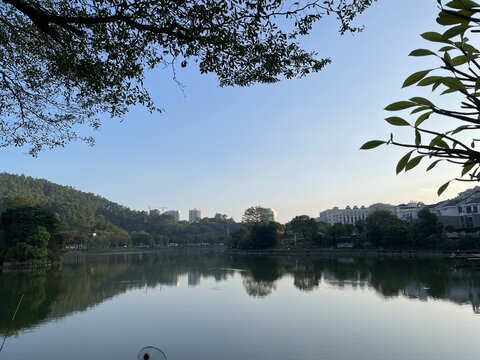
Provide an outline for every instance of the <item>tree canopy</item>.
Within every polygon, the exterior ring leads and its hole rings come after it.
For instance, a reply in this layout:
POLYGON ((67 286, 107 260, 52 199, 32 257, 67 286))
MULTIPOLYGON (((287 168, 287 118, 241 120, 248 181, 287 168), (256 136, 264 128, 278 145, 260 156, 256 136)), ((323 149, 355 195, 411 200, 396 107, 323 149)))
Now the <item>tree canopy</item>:
MULTIPOLYGON (((444 101, 448 106, 440 105, 440 100, 432 94, 429 99, 418 96, 390 104, 385 109, 392 112, 410 109, 411 120, 398 116, 389 117, 385 119, 390 125, 411 128, 413 137, 411 141, 401 141, 392 133, 388 140, 373 140, 363 144, 362 149, 371 149, 384 144, 399 146, 409 150, 399 161, 396 168, 397 174, 414 168, 423 160, 430 161, 427 172, 441 162, 453 163, 461 168, 459 176, 456 180, 465 181, 480 181, 480 153, 476 148, 480 140, 477 135, 480 125, 480 51, 475 47, 476 43, 466 36, 476 37, 480 27, 480 4, 470 0, 454 0, 444 4, 439 0, 439 14, 436 22, 445 27, 444 33, 428 32, 421 34, 422 38, 440 47, 438 50, 422 49, 413 50, 409 55, 415 57, 434 56, 437 66, 416 72, 404 80, 403 87, 414 85, 432 88, 432 92, 439 91, 441 95, 450 95, 449 101, 444 101)), ((439 195, 444 191, 452 180, 451 179, 437 189, 439 195)))
POLYGON ((317 221, 313 218, 308 217, 310 216, 304 215, 294 217, 290 222, 289 225, 294 234, 298 233, 302 235, 305 242, 309 240, 313 240, 317 234, 318 230, 317 221))
POLYGON ((373 246, 385 248, 411 248, 411 242, 408 236, 406 224, 395 215, 389 211, 385 210, 380 210, 372 213, 366 219, 366 236, 373 246))
POLYGON ((146 70, 170 66, 175 80, 175 64, 185 67, 189 63, 196 62, 201 73, 215 73, 221 86, 247 86, 255 82, 272 83, 284 78, 301 77, 320 70, 330 59, 317 57, 317 53, 304 50, 297 41, 299 37, 307 35, 316 21, 331 13, 340 20, 340 33, 360 31, 351 24, 356 15, 364 11, 374 0, 283 1, 207 0, 164 1, 88 0, 0 0, 0 146, 30 146, 30 154, 35 155, 44 148, 63 146, 70 141, 79 139, 92 143, 94 139, 76 134, 80 125, 89 125, 96 130, 100 125, 99 114, 105 113, 113 117, 122 117, 131 105, 142 104, 152 111, 159 110, 143 85, 146 70))
POLYGON ((273 215, 270 210, 261 206, 254 206, 246 209, 242 217, 242 223, 249 224, 261 223, 265 223, 271 221, 273 221, 273 215))
POLYGON ((43 264, 50 260, 57 260, 64 251, 65 241, 63 237, 58 233, 57 226, 57 221, 54 215, 34 205, 26 205, 23 199, 14 205, 15 201, 10 202, 10 207, 5 210, 0 216, 0 262, 3 257, 9 261, 20 262, 28 262, 36 264, 43 264))

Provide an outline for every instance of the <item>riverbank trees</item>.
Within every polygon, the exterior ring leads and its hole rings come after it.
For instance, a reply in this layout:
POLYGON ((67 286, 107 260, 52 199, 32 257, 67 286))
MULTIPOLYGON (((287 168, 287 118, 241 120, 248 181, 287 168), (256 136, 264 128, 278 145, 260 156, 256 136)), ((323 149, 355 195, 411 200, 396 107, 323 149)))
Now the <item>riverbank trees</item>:
MULTIPOLYGON (((443 228, 434 215, 427 210, 420 212, 418 220, 411 224, 402 223, 392 214, 383 217, 383 221, 378 220, 374 225, 360 220, 356 225, 344 224, 331 225, 319 222, 305 215, 299 215, 284 225, 272 222, 272 214, 262 207, 252 207, 243 224, 236 223, 233 219, 219 213, 211 218, 204 218, 193 224, 183 221, 177 222, 169 215, 151 215, 143 211, 135 211, 93 194, 81 192, 70 187, 58 185, 45 180, 22 176, 0 173, 0 214, 10 207, 9 198, 16 198, 17 205, 36 206, 41 210, 51 213, 58 223, 58 232, 70 248, 105 248, 131 246, 151 247, 156 246, 166 246, 171 243, 179 245, 225 244, 229 233, 228 245, 247 249, 260 247, 307 248, 350 246, 358 248, 377 247, 406 249, 444 249, 448 250, 480 248, 479 241, 473 237, 446 238, 443 233, 443 228), (24 195, 23 199, 17 196, 24 195)), ((40 228, 35 239, 31 237, 30 242, 42 242, 42 232, 40 228)), ((58 248, 49 250, 52 254, 63 249, 58 248)), ((53 240, 49 239, 50 247, 53 240)))
POLYGON ((229 236, 227 240, 228 247, 249 250, 260 250, 275 247, 278 243, 280 237, 279 232, 281 225, 270 220, 269 222, 252 224, 243 224, 241 228, 229 236))
POLYGON ((7 208, 0 216, 0 261, 4 260, 12 262, 22 262, 40 265, 59 260, 65 248, 65 240, 59 232, 57 226, 57 220, 53 214, 47 211, 41 209, 36 205, 27 201, 22 198, 15 198, 8 202, 7 208))
MULTIPOLYGON (((297 216, 285 225, 285 229, 279 240, 279 244, 283 248, 305 249, 312 248, 334 248, 341 247, 361 249, 418 250, 480 250, 480 238, 467 235, 447 236, 447 232, 451 233, 452 229, 445 230, 443 225, 438 219, 436 215, 427 209, 423 209, 418 214, 418 219, 408 222, 399 219, 396 215, 389 211, 375 211, 364 220, 359 220, 355 225, 338 223, 332 225, 318 221, 305 215, 297 216), (308 233, 305 237, 301 232, 307 230, 301 226, 308 224, 308 233)), ((476 229, 463 229, 467 231, 476 229)))
POLYGON ((229 247, 234 248, 252 250, 266 249, 277 246, 280 238, 284 231, 284 226, 274 221, 273 214, 270 210, 260 206, 254 206, 246 209, 242 217, 242 224, 240 228, 229 236, 226 242, 229 247))

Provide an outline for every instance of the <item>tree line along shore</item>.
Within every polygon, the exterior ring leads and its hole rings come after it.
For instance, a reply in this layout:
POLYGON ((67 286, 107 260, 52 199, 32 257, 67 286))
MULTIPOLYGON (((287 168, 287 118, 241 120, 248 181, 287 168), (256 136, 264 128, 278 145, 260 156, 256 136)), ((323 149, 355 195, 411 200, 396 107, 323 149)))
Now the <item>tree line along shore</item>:
POLYGON ((434 214, 426 210, 421 210, 418 221, 407 224, 388 211, 377 211, 355 225, 321 223, 306 215, 297 216, 284 225, 273 221, 268 210, 260 206, 251 207, 246 210, 240 223, 220 213, 191 224, 185 221, 176 222, 171 215, 150 215, 144 211, 135 211, 93 194, 79 191, 67 186, 63 186, 41 179, 35 179, 27 176, 2 173, 0 177, 0 262, 27 263, 38 265, 52 263, 58 260, 66 250, 86 250, 148 248, 160 248, 172 246, 224 246, 229 249, 241 251, 273 250, 281 252, 306 251, 325 249, 342 249, 343 255, 348 251, 359 254, 395 250, 424 251, 448 253, 454 251, 480 250, 480 241, 478 237, 466 235, 454 238, 446 236, 445 230, 434 214))

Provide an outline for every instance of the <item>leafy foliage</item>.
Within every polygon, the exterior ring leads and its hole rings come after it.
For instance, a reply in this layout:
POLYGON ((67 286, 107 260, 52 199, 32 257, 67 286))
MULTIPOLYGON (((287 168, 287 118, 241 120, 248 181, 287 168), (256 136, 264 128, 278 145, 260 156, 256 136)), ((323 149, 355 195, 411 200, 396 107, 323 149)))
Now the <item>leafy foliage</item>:
POLYGON ((7 208, 0 216, 0 228, 1 232, 0 245, 0 259, 4 258, 9 261, 18 262, 28 262, 34 264, 44 264, 51 260, 58 260, 59 256, 63 253, 65 241, 61 235, 57 232, 57 221, 52 213, 46 211, 31 205, 24 205, 21 203, 19 205, 7 208))
POLYGON ((273 220, 273 215, 272 214, 268 209, 261 206, 253 206, 255 207, 250 207, 245 210, 243 215, 242 218, 242 223, 248 224, 261 223, 269 222, 269 221, 273 220))
POLYGON ((245 223, 240 227, 240 229, 230 235, 227 240, 228 245, 233 248, 252 250, 257 250, 275 247, 278 243, 282 226, 274 221, 263 221, 265 222, 245 223))
MULTIPOLYGON (((443 33, 429 32, 420 35, 435 46, 440 46, 439 50, 417 49, 411 52, 409 56, 418 57, 430 56, 436 58, 437 67, 419 71, 409 76, 403 84, 403 88, 414 85, 421 87, 431 87, 433 92, 437 91, 442 95, 450 95, 458 105, 449 108, 443 107, 436 101, 421 97, 413 97, 406 101, 399 101, 386 106, 385 111, 400 111, 409 110, 411 120, 407 121, 401 117, 390 117, 385 120, 392 125, 410 127, 413 133, 413 140, 409 142, 398 142, 392 134, 388 141, 372 140, 363 145, 360 149, 370 149, 383 144, 393 145, 411 149, 398 163, 396 170, 397 174, 403 171, 408 171, 419 165, 423 158, 431 162, 426 171, 432 170, 439 162, 448 162, 461 166, 461 172, 457 180, 466 181, 480 181, 480 152, 475 149, 479 139, 475 134, 480 128, 480 60, 480 51, 475 47, 476 41, 471 42, 467 36, 477 36, 480 25, 480 3, 468 0, 454 0, 444 4, 438 0, 440 11, 436 21, 447 29, 443 33), (433 121, 440 118, 450 119, 451 127, 442 131, 434 129, 433 121), (428 120, 432 127, 426 126, 428 120), (418 156, 410 156, 415 152, 418 156)), ((451 181, 448 181, 437 190, 439 195, 445 191, 451 181)))
MULTIPOLYGON (((150 215, 142 211, 135 211, 93 194, 79 191, 67 186, 58 185, 43 179, 36 179, 29 177, 0 173, 0 212, 11 206, 12 202, 29 206, 38 205, 41 209, 52 213, 59 224, 59 232, 70 246, 109 247, 122 246, 135 244, 152 245, 165 245, 171 242, 182 244, 206 243, 215 244, 224 242, 229 232, 233 232, 241 226, 225 215, 217 214, 212 218, 204 218, 193 224, 183 221, 176 223, 170 215, 150 215), (136 241, 140 238, 149 240, 147 242, 136 241), (137 235, 147 233, 147 237, 138 237, 137 235), (150 240, 153 236, 153 244, 150 240)), ((53 236, 50 241, 51 247, 56 242, 53 236)))
POLYGON ((411 248, 411 244, 407 229, 406 224, 399 219, 394 214, 389 211, 384 210, 380 210, 369 215, 366 219, 366 238, 374 247, 391 248, 401 249, 402 248, 411 248))
POLYGON ((414 228, 412 232, 413 240, 421 246, 425 248, 431 249, 435 249, 441 245, 441 241, 437 238, 442 237, 444 227, 435 214, 431 212, 427 209, 423 209, 418 212, 418 216, 419 220, 414 224, 414 228))
POLYGON ((0 146, 30 146, 30 154, 35 155, 44 148, 63 146, 69 141, 79 139, 93 143, 93 138, 76 135, 78 126, 89 125, 95 130, 101 125, 97 114, 106 113, 113 117, 122 117, 130 106, 142 104, 152 111, 159 110, 143 85, 146 71, 158 67, 171 67, 175 80, 175 64, 185 67, 190 62, 196 62, 201 73, 215 73, 221 86, 247 86, 255 82, 272 83, 284 78, 301 77, 321 69, 331 60, 327 58, 317 59, 316 53, 303 50, 296 39, 308 34, 315 22, 329 14, 335 15, 341 23, 340 32, 362 30, 351 24, 356 14, 363 12, 374 0, 283 1, 275 0, 260 1, 228 0, 147 1, 79 0, 40 1, 36 0, 1 0, 0 5, 0 37, 1 45, 0 68, 0 146))
POLYGON ((293 232, 302 234, 303 238, 305 242, 314 240, 317 234, 318 230, 317 221, 314 219, 306 215, 300 215, 302 216, 297 216, 290 221, 290 226, 293 232))
POLYGON ((18 262, 28 262, 34 264, 42 264, 46 263, 48 254, 47 247, 50 237, 50 235, 44 227, 38 226, 35 233, 30 235, 24 239, 16 242, 12 247, 7 250, 5 258, 9 261, 18 262))

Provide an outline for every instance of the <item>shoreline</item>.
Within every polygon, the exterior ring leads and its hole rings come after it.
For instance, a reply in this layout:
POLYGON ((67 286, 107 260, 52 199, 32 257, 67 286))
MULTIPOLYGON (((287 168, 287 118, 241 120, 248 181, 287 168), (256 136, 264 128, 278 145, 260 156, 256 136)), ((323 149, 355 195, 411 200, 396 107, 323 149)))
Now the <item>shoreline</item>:
MULTIPOLYGON (((451 258, 452 251, 438 250, 386 250, 364 249, 288 249, 251 250, 227 249, 226 252, 229 255, 243 255, 266 256, 338 256, 361 257, 389 257, 412 258, 451 258)), ((478 253, 478 251, 463 251, 462 254, 478 253)))
MULTIPOLYGON (((235 249, 224 247, 214 247, 217 251, 221 249, 226 255, 255 256, 279 256, 277 257, 304 256, 340 257, 387 258, 421 258, 425 259, 430 258, 460 260, 467 260, 469 255, 475 255, 480 256, 479 251, 471 250, 462 251, 457 259, 452 258, 453 251, 441 250, 387 250, 365 249, 279 249, 247 250, 235 249)), ((105 249, 89 251, 70 251, 64 254, 62 258, 66 256, 90 256, 113 255, 124 255, 146 253, 159 251, 172 250, 168 248, 131 249, 116 251, 113 249, 105 249)), ((37 269, 50 268, 62 262, 63 261, 38 265, 26 263, 20 263, 4 262, 0 267, 0 272, 19 271, 31 271, 37 269)), ((174 250, 199 249, 196 247, 181 247, 174 250)), ((202 250, 207 250, 203 247, 202 250)))

